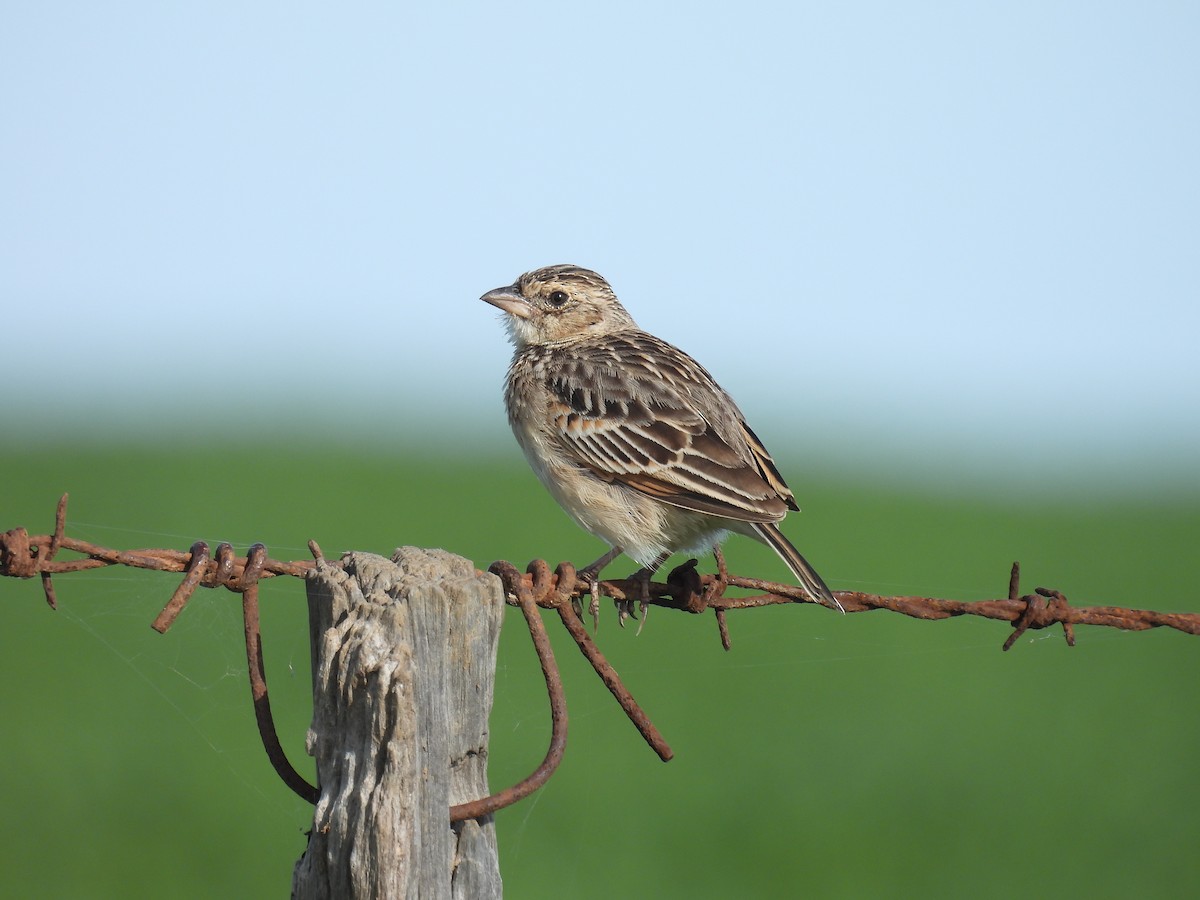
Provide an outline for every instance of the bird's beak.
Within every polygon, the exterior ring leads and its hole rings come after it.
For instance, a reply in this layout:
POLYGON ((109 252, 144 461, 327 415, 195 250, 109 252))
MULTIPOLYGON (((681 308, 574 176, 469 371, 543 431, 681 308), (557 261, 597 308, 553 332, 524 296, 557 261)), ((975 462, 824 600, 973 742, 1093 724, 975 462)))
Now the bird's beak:
POLYGON ((516 317, 523 319, 529 319, 533 313, 533 306, 520 295, 515 285, 512 285, 492 290, 482 295, 480 299, 495 306, 516 317))

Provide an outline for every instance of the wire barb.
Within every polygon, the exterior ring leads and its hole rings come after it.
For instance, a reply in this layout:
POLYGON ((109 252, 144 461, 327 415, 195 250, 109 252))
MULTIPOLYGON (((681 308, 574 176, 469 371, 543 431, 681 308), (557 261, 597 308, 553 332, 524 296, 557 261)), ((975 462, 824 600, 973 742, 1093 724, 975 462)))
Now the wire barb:
POLYGON ((1002 651, 1008 651, 1013 645, 1029 628, 1040 629, 1056 624, 1062 625, 1068 646, 1075 646, 1073 626, 1070 617, 1071 610, 1065 596, 1060 591, 1039 587, 1035 589, 1035 594, 1019 598, 1019 563, 1014 562, 1010 575, 1009 588, 1009 600, 1024 603, 1024 609, 1014 622, 1014 629, 1002 646, 1002 651))
POLYGON ((179 585, 166 605, 152 624, 152 628, 162 634, 168 630, 191 597, 204 575, 208 557, 209 545, 203 541, 197 541, 192 546, 184 580, 179 585))

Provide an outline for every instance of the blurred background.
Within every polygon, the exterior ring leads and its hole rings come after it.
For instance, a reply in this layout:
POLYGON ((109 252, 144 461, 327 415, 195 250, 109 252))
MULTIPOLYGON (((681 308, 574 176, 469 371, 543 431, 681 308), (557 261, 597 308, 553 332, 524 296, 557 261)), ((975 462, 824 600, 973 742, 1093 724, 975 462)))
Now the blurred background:
MULTIPOLYGON (((531 476, 506 426, 499 389, 511 349, 482 293, 540 265, 568 261, 600 270, 643 326, 689 351, 736 397, 805 508, 785 529, 834 588, 979 599, 1004 595, 1010 563, 1077 602, 1199 612, 1193 568, 1200 532, 1199 159, 1200 15, 1188 4, 708 4, 612 3, 586 10, 554 4, 45 4, 0 11, 0 359, 0 527, 50 532, 57 496, 70 490, 69 534, 118 548, 263 541, 276 558, 304 558, 309 537, 327 552, 443 546, 485 566, 496 558, 590 561, 603 548, 569 522, 531 476)), ((1080 629, 1074 650, 1055 632, 1028 634, 1006 655, 998 622, 918 622, 790 607, 731 615, 733 651, 721 651, 712 621, 656 611, 639 638, 607 615, 598 642, 677 752, 666 767, 648 750, 564 635, 556 635, 573 718, 565 767, 536 797, 498 815, 502 871, 512 897, 765 896, 804 889, 826 896, 1176 895, 1197 880, 1200 647, 1188 635, 1080 629)), ((272 774, 252 725, 236 597, 202 591, 166 637, 148 629, 177 578, 111 570, 60 578, 58 613, 47 612, 36 581, 0 583, 8 623, 0 647, 0 713, 6 729, 0 856, 14 897, 267 896, 285 893, 312 814, 272 774)), ((549 729, 543 689, 519 612, 507 613, 491 732, 493 787, 519 779, 541 759, 549 729)), ((291 756, 302 768, 310 692, 303 586, 277 578, 264 588, 264 640, 274 705, 291 756)), ((736 537, 727 547, 733 570, 782 580, 787 572, 768 550, 736 537)))

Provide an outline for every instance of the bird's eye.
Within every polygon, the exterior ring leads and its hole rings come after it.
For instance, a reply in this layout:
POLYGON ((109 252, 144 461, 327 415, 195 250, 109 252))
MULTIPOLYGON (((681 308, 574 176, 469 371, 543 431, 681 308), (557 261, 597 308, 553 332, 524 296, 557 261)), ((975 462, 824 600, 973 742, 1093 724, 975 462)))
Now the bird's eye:
POLYGON ((560 307, 564 305, 569 298, 567 293, 560 290, 556 290, 549 294, 548 301, 553 307, 560 307))

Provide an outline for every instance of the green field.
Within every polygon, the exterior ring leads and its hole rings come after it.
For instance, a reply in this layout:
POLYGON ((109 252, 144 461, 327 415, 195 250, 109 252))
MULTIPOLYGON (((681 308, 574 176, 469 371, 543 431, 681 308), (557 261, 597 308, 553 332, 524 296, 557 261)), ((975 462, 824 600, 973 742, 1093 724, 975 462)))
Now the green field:
MULTIPOLYGON (((977 620, 917 622, 882 612, 845 616, 808 606, 731 613, 732 652, 721 651, 713 621, 655 609, 641 637, 606 613, 598 642, 677 753, 665 766, 647 748, 567 638, 549 620, 568 692, 571 733, 564 767, 537 796, 496 816, 507 895, 522 898, 783 896, 1166 897, 1191 893, 1200 879, 1200 639, 1175 632, 1126 633, 1082 626, 1071 650, 1058 631, 1030 633, 1004 654, 1005 625, 977 620)), ((5 894, 16 897, 284 897, 312 815, 274 776, 258 743, 243 668, 238 599, 224 591, 201 591, 166 637, 148 628, 178 576, 110 569, 58 578, 59 611, 47 610, 37 581, 0 580, 5 619, 0 668, 4 744, 2 836, 5 894)), ((386 553, 399 544, 446 547, 484 567, 496 558, 591 561, 601 545, 571 525, 512 452, 493 464, 462 455, 374 457, 334 448, 229 444, 141 449, 113 444, 0 451, 0 527, 50 531, 57 496, 71 491, 68 534, 114 547, 187 547, 195 540, 266 543, 275 558, 304 558, 310 537, 330 556, 352 549, 386 553)), ((979 599, 1003 595, 1012 560, 1022 561, 1026 592, 1038 584, 1061 589, 1073 602, 1200 612, 1195 576, 1200 532, 1200 496, 1195 485, 1137 500, 1135 492, 1024 490, 1018 499, 990 490, 971 497, 824 471, 790 478, 806 511, 785 529, 834 588, 979 599)), ((492 786, 515 782, 541 760, 549 730, 544 689, 519 611, 508 610, 492 726, 492 786)), ((265 653, 280 731, 293 761, 310 774, 303 747, 310 695, 303 586, 276 578, 263 589, 265 653)), ((766 548, 736 538, 727 546, 732 570, 782 580, 787 572, 766 548)))

